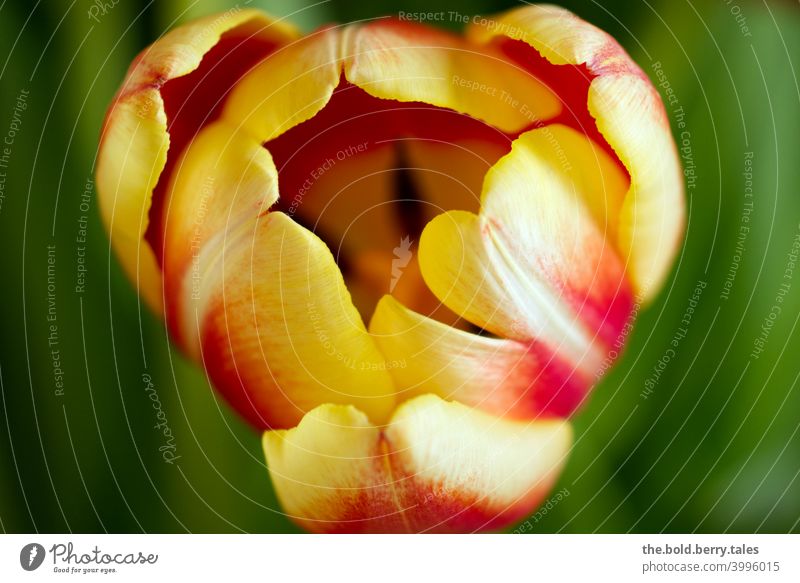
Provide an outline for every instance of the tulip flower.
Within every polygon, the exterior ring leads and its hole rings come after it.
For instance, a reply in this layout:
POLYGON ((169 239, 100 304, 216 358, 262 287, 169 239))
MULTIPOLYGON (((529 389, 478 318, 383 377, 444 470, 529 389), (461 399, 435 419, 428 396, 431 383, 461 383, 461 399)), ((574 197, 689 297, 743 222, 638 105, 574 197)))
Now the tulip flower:
POLYGON ((622 350, 640 304, 650 300, 666 278, 682 234, 684 213, 681 173, 663 105, 650 81, 613 38, 563 9, 529 5, 492 18, 475 17, 462 36, 396 18, 322 28, 304 37, 287 23, 250 10, 237 10, 189 23, 168 33, 136 58, 106 117, 99 151, 97 181, 104 222, 124 270, 185 354, 203 366, 212 384, 262 435, 268 469, 285 513, 306 529, 318 532, 467 532, 501 529, 534 511, 555 483, 573 445, 570 418, 622 350))

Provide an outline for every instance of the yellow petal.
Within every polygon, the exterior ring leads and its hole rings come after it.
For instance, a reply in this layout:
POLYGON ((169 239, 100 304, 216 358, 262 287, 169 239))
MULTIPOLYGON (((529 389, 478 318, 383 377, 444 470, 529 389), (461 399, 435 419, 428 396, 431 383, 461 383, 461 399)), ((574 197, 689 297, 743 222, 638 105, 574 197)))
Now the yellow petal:
POLYGON ((683 178, 675 147, 659 96, 648 80, 633 75, 597 79, 592 85, 589 95, 589 109, 597 119, 597 125, 631 173, 632 183, 621 210, 618 231, 618 245, 627 261, 630 277, 644 298, 652 298, 661 287, 671 267, 683 236, 685 221, 685 204, 683 194, 683 178))
POLYGON ((621 209, 618 230, 618 244, 636 290, 649 299, 656 293, 667 274, 681 239, 685 220, 685 206, 680 165, 664 108, 658 93, 644 74, 613 38, 564 9, 553 6, 525 6, 477 23, 467 30, 468 37, 481 44, 503 36, 529 44, 551 63, 558 65, 585 65, 593 79, 589 88, 587 106, 600 131, 630 173, 631 184, 621 209))
POLYGON ((122 101, 118 102, 108 114, 98 155, 96 178, 101 215, 113 247, 127 276, 136 284, 138 293, 152 310, 159 313, 163 310, 161 275, 154 251, 144 237, 148 225, 151 196, 166 161, 169 142, 166 130, 166 119, 158 90, 145 89, 122 101), (139 112, 148 112, 145 117, 139 112))
POLYGON ((144 239, 148 226, 152 194, 166 163, 169 145, 168 122, 160 89, 168 81, 186 75, 198 68, 204 55, 218 42, 224 33, 241 28, 243 34, 254 35, 282 42, 295 35, 296 31, 287 25, 280 24, 254 10, 240 10, 202 18, 172 30, 143 52, 134 62, 108 113, 104 124, 97 164, 97 184, 101 214, 123 268, 132 281, 136 282, 139 292, 151 308, 159 313, 162 309, 161 275, 154 251, 144 239))
POLYGON ((552 168, 560 168, 564 175, 573 184, 574 192, 579 196, 601 231, 611 244, 615 245, 621 208, 630 183, 629 178, 623 170, 610 155, 585 135, 569 127, 559 124, 554 124, 539 130, 528 139, 536 141, 536 156, 552 168))
POLYGON ((554 117, 562 109, 559 100, 545 85, 523 69, 513 64, 499 51, 491 47, 475 45, 462 38, 431 27, 405 22, 382 20, 355 27, 349 32, 345 78, 377 97, 402 101, 418 101, 452 109, 485 121, 504 131, 517 133, 537 121, 554 117))
POLYGON ((433 395, 423 395, 401 405, 383 432, 354 407, 324 405, 308 413, 295 429, 265 432, 263 443, 269 470, 282 506, 293 519, 307 529, 318 532, 386 532, 475 531, 500 528, 530 513, 542 500, 555 481, 571 445, 571 427, 566 421, 517 422, 500 419, 457 403, 448 403, 433 395))
POLYGON ((543 344, 485 337, 459 330, 408 310, 391 296, 384 296, 378 305, 368 328, 387 360, 387 366, 394 379, 399 401, 431 393, 504 417, 522 419, 534 419, 554 416, 567 417, 579 407, 589 390, 594 379, 583 376, 543 344))
POLYGON ((238 411, 259 427, 283 428, 295 426, 306 412, 323 403, 355 404, 377 423, 385 421, 394 406, 393 383, 383 364, 384 360, 354 307, 331 253, 321 240, 280 212, 271 212, 254 221, 247 221, 225 236, 222 255, 203 268, 196 319, 199 323, 203 362, 213 383, 234 405, 238 411))
POLYGON ((536 338, 587 375, 594 375, 605 358, 604 350, 615 342, 630 313, 632 303, 622 264, 586 205, 580 168, 553 163, 547 127, 522 134, 514 143, 512 152, 500 160, 485 177, 481 215, 458 211, 452 211, 439 216, 426 226, 420 241, 420 263, 423 276, 431 289, 446 305, 473 323, 498 335, 527 342, 536 338))
POLYGON ((262 143, 270 140, 302 122, 311 118, 327 104, 340 79, 341 70, 340 49, 340 33, 337 28, 320 30, 283 47, 271 54, 241 79, 232 90, 225 105, 223 116, 231 125, 243 127, 262 143))

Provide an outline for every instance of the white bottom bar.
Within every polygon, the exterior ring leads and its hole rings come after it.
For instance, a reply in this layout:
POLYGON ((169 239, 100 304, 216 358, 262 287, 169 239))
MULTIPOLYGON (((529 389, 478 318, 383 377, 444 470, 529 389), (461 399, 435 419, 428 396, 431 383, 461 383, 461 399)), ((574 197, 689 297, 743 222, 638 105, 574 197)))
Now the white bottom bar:
POLYGON ((402 536, 236 535, 5 535, 0 537, 0 581, 96 580, 113 581, 167 581, 194 576, 205 582, 223 576, 227 583, 255 580, 264 581, 384 582, 401 581, 480 581, 499 583, 510 581, 698 581, 740 582, 759 581, 800 581, 800 538, 796 535, 540 535, 402 536))

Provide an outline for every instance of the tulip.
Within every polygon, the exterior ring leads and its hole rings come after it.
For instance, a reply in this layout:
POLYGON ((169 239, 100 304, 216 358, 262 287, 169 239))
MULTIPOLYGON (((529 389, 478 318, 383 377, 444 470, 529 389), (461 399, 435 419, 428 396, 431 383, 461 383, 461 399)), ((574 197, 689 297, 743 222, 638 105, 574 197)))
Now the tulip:
POLYGON ((500 529, 536 510, 556 481, 572 446, 571 417, 622 350, 639 306, 653 298, 667 275, 683 232, 684 210, 681 173, 663 104, 646 76, 610 36, 561 8, 528 5, 493 18, 473 18, 462 36, 394 18, 321 29, 304 37, 287 23, 247 9, 191 22, 168 33, 135 59, 106 117, 98 156, 97 181, 104 222, 124 270, 185 354, 202 365, 213 385, 262 435, 268 469, 285 512, 306 529, 318 532, 465 532, 500 529))

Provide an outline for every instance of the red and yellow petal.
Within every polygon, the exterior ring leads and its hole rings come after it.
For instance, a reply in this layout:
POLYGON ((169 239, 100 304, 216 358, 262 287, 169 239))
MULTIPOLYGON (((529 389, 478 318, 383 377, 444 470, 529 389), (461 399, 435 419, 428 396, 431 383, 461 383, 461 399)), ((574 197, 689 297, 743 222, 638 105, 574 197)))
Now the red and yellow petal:
POLYGON ((681 169, 663 105, 657 92, 645 75, 612 37, 562 8, 542 5, 522 7, 479 22, 468 29, 467 36, 476 42, 494 44, 504 38, 529 45, 550 63, 557 65, 585 67, 590 80, 586 105, 600 132, 630 173, 631 183, 620 210, 617 232, 617 243, 636 291, 647 300, 657 292, 668 272, 682 236, 685 214, 681 169))
POLYGON ((426 226, 420 242, 420 265, 426 282, 437 297, 450 308, 474 324, 497 335, 526 342, 537 339, 585 374, 594 375, 605 359, 604 351, 615 342, 632 308, 632 299, 623 264, 595 221, 585 200, 587 187, 602 191, 620 183, 617 179, 604 182, 602 187, 577 177, 582 171, 581 167, 557 162, 551 154, 550 129, 544 128, 525 133, 516 140, 511 153, 500 160, 486 175, 480 215, 453 210, 437 217, 426 226))
POLYGON ((236 232, 243 223, 251 224, 278 200, 278 175, 268 152, 247 133, 219 120, 201 130, 184 152, 173 171, 162 217, 163 225, 164 257, 162 267, 164 275, 167 320, 174 338, 189 355, 198 359, 199 349, 196 315, 203 272, 221 255, 226 237, 236 232))
POLYGON ((157 251, 144 239, 149 225, 152 196, 167 162, 168 151, 172 148, 168 116, 162 90, 165 85, 198 69, 205 55, 227 34, 247 39, 254 38, 270 46, 282 43, 296 36, 298 32, 289 25, 275 21, 254 10, 240 10, 203 18, 174 29, 140 54, 132 65, 106 117, 98 153, 97 178, 101 215, 124 270, 137 285, 139 292, 151 308, 158 312, 162 310, 161 276, 157 251))
POLYGON ((200 299, 195 310, 203 362, 213 383, 247 419, 259 428, 285 428, 295 426, 307 412, 324 403, 356 405, 376 423, 385 422, 395 405, 394 386, 384 364, 384 358, 367 332, 360 315, 355 308, 331 252, 318 237, 279 212, 273 212, 243 223, 217 241, 222 253, 200 265, 200 299))
POLYGON ((358 408, 326 404, 308 413, 294 430, 265 432, 263 443, 269 470, 279 498, 287 514, 306 529, 317 532, 464 532, 499 529, 525 516, 541 502, 555 482, 571 447, 572 433, 569 423, 562 420, 528 422, 504 420, 483 412, 431 395, 423 395, 400 405, 386 428, 376 427, 358 408))
POLYGON ((532 341, 526 342, 481 336, 452 327, 411 311, 390 296, 384 296, 374 312, 369 329, 386 359, 388 368, 394 380, 399 401, 432 392, 444 399, 451 399, 501 417, 529 420, 569 416, 580 406, 594 381, 594 377, 584 375, 543 343, 532 341))

